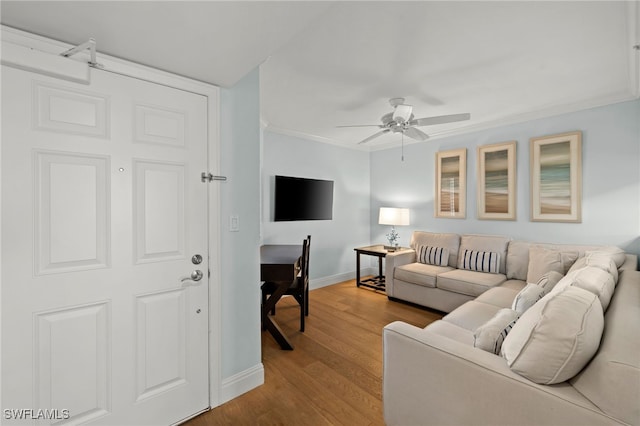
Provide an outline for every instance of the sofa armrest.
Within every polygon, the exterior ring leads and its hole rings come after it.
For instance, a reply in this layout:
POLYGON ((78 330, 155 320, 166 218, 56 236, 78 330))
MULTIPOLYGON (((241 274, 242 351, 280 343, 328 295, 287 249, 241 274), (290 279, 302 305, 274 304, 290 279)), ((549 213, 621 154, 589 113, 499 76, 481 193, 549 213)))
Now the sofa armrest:
POLYGON ((394 288, 393 283, 394 268, 398 266, 404 265, 416 262, 416 254, 414 249, 405 251, 388 253, 385 257, 385 287, 387 296, 392 297, 394 296, 393 291, 394 288))
POLYGON ((501 357, 470 346, 431 331, 400 322, 393 322, 383 329, 383 396, 384 418, 387 425, 426 424, 442 425, 447 424, 465 425, 494 424, 547 424, 580 425, 619 424, 616 420, 603 413, 567 383, 555 385, 538 385, 512 372, 501 357))

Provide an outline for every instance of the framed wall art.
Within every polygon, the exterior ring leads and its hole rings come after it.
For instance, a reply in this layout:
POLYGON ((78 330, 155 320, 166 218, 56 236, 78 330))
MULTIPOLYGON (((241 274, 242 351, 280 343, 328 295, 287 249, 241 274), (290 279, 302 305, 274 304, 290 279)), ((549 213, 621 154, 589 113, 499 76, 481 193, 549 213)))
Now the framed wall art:
POLYGON ((436 153, 436 178, 435 201, 435 217, 444 218, 466 218, 466 149, 457 149, 455 150, 444 151, 436 153))
POLYGON ((478 219, 501 220, 516 220, 516 141, 509 142, 480 146, 477 150, 477 210, 478 219))
POLYGON ((531 221, 572 222, 581 222, 581 202, 582 182, 581 159, 581 131, 535 138, 530 139, 531 215, 531 221))

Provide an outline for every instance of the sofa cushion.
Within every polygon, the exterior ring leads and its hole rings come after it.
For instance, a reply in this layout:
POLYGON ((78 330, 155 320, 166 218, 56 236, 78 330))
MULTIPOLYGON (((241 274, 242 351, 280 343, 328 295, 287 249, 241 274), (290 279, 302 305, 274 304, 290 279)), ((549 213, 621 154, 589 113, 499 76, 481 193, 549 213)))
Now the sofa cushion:
POLYGON ((463 269, 461 256, 466 250, 490 252, 498 253, 500 255, 498 272, 504 275, 506 268, 506 263, 507 247, 509 242, 509 238, 501 236, 483 235, 476 235, 469 234, 460 236, 460 252, 457 265, 458 269, 463 269))
POLYGON ((615 282, 613 276, 609 273, 597 267, 589 266, 584 267, 584 268, 570 272, 556 285, 553 291, 560 291, 565 288, 571 286, 579 287, 592 293, 597 296, 601 303, 603 311, 606 312, 615 289, 615 282))
POLYGON ((512 305, 511 309, 515 311, 520 315, 521 315, 543 297, 545 293, 544 288, 532 283, 528 283, 526 287, 519 292, 514 299, 512 305))
POLYGON ((527 280, 527 275, 529 264, 529 251, 531 247, 539 247, 553 250, 560 251, 564 268, 563 275, 567 272, 572 263, 581 255, 583 255, 588 250, 592 250, 598 248, 596 246, 562 245, 554 244, 534 243, 522 241, 510 241, 509 243, 506 261, 506 274, 509 279, 527 280))
POLYGON ((520 316, 516 311, 507 308, 503 308, 496 313, 490 320, 476 329, 474 333, 474 347, 478 348, 497 355, 499 354, 504 340, 520 316))
POLYGON ((509 241, 506 261, 506 275, 508 279, 526 280, 527 278, 529 250, 532 244, 528 242, 520 241, 509 241))
POLYGON ((461 252, 462 260, 460 261, 461 269, 490 273, 498 273, 498 270, 500 262, 500 254, 495 252, 489 252, 470 250, 465 250, 461 252))
POLYGON ((491 319, 501 308, 496 306, 471 300, 463 304, 445 316, 443 317, 443 321, 449 322, 463 328, 473 332, 479 327, 491 319))
POLYGON ((436 282, 436 286, 441 289, 455 292, 471 296, 479 296, 487 290, 500 284, 506 280, 506 276, 502 274, 494 274, 458 269, 439 274, 436 282))
POLYGON ((411 238, 410 247, 415 250, 419 245, 445 248, 449 250, 449 258, 448 265, 452 267, 456 267, 458 254, 460 243, 460 237, 458 234, 448 233, 435 233, 419 231, 414 231, 411 238))
POLYGON ((474 342, 474 335, 473 331, 464 328, 450 322, 440 320, 436 320, 424 328, 424 329, 457 341, 469 346, 473 346, 474 342))
POLYGON ((504 341, 502 348, 502 354, 513 371, 536 383, 543 384, 561 383, 575 376, 589 361, 598 349, 603 330, 604 320, 601 304, 595 295, 583 289, 571 286, 562 290, 551 292, 522 315, 504 341))
POLYGON ((614 246, 607 246, 594 250, 586 251, 585 256, 588 256, 595 253, 599 255, 605 255, 610 256, 616 265, 616 268, 620 268, 626 259, 626 253, 621 248, 614 246))
POLYGON ((502 308, 510 308, 516 295, 518 294, 519 290, 513 288, 505 287, 502 285, 490 289, 476 298, 475 301, 490 304, 502 308))
POLYGON ((550 271, 543 275, 535 284, 536 284, 544 289, 544 295, 548 294, 564 276, 556 271, 550 271))
POLYGON ((536 246, 532 246, 529 251, 529 261, 526 281, 529 283, 537 283, 543 275, 551 271, 554 271, 564 275, 564 267, 561 258, 561 253, 558 251, 536 246))
POLYGON ((449 252, 448 248, 419 245, 415 248, 417 261, 420 263, 433 265, 440 266, 447 266, 449 259, 449 252))
POLYGON ((602 251, 590 251, 576 261, 568 272, 571 272, 580 269, 586 266, 594 266, 609 272, 613 277, 615 282, 617 283, 619 273, 614 259, 612 254, 602 251))
POLYGON ((446 266, 445 267, 414 262, 406 265, 397 266, 394 270, 394 279, 400 280, 411 283, 427 287, 436 287, 436 276, 441 273, 453 270, 453 268, 446 266))
POLYGON ((628 270, 621 272, 618 284, 605 317, 605 328, 599 350, 587 367, 571 380, 573 387, 607 414, 627 424, 640 424, 640 355, 640 334, 637 329, 640 322, 640 271, 628 270))

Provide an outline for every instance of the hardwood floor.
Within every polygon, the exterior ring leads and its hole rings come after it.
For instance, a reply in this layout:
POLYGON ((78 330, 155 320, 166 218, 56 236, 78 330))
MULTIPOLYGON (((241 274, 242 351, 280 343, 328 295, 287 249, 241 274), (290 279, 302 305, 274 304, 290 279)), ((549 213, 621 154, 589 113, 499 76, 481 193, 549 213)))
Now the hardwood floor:
POLYGON ((383 425, 382 402, 382 329, 388 323, 399 320, 422 327, 441 317, 439 313, 388 300, 384 293, 364 288, 357 288, 353 280, 310 291, 310 311, 304 333, 299 332, 299 308, 292 296, 281 300, 277 306, 276 316, 278 323, 296 348, 292 351, 282 351, 268 332, 262 332, 262 354, 265 371, 265 384, 184 424, 190 426, 233 425, 383 425))

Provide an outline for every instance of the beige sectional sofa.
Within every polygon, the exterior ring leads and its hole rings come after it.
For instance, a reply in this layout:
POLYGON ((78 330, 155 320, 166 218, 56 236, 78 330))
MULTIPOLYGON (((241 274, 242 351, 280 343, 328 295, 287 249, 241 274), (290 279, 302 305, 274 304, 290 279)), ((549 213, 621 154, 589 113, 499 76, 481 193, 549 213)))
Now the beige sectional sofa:
POLYGON ((621 424, 640 425, 640 273, 637 269, 637 256, 597 246, 556 245, 514 241, 498 236, 442 234, 415 232, 410 243, 414 251, 389 254, 386 261, 387 291, 389 296, 448 312, 443 318, 422 329, 402 322, 390 323, 383 331, 384 362, 383 379, 384 417, 388 425, 500 424, 563 425, 621 424), (477 272, 460 262, 471 252, 500 254, 494 272, 477 272), (513 314, 513 319, 494 340, 497 354, 479 344, 502 314, 513 314), (448 261, 442 266, 417 261, 425 247, 448 248, 448 261), (526 300, 527 286, 541 293, 521 311, 513 300, 526 300), (550 276, 557 276, 555 287, 542 291, 550 276), (536 284, 526 284, 534 278, 539 279, 536 284))

